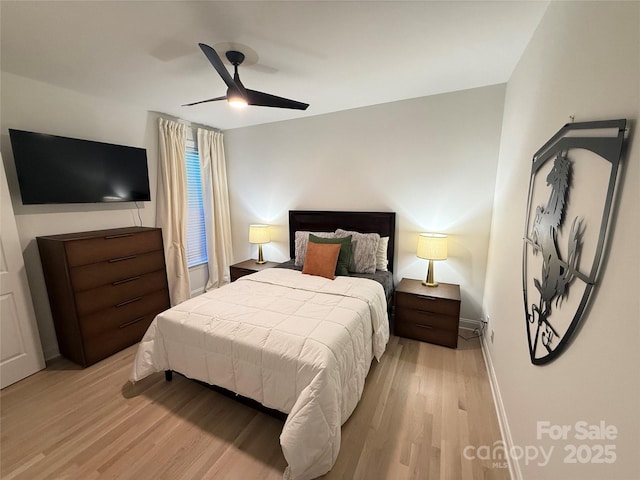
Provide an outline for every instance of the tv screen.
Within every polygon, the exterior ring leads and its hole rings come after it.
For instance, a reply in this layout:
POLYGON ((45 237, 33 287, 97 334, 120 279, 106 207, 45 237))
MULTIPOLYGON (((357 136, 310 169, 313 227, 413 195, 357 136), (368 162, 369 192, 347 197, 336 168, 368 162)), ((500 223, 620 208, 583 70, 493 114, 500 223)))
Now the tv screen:
POLYGON ((19 184, 23 204, 51 204, 150 201, 150 196, 146 149, 77 139, 19 130, 9 129, 10 137, 19 184))

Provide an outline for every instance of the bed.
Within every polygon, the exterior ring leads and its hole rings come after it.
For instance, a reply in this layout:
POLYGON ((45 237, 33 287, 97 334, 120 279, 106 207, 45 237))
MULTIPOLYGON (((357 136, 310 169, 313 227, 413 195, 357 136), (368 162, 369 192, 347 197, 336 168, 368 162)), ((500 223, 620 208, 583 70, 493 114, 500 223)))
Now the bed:
POLYGON ((242 277, 235 282, 186 301, 158 315, 153 321, 139 345, 130 379, 135 382, 155 372, 178 372, 190 378, 221 387, 258 402, 266 407, 288 414, 279 440, 288 465, 283 475, 286 480, 309 480, 328 472, 336 461, 340 447, 341 427, 355 409, 364 388, 364 383, 373 358, 380 360, 389 338, 388 307, 389 294, 383 285, 392 274, 395 231, 395 214, 390 212, 345 212, 289 211, 291 257, 296 259, 296 232, 333 232, 339 229, 367 234, 377 234, 386 239, 386 274, 337 276, 333 280, 319 276, 303 274, 295 263, 286 268, 272 268, 242 277))

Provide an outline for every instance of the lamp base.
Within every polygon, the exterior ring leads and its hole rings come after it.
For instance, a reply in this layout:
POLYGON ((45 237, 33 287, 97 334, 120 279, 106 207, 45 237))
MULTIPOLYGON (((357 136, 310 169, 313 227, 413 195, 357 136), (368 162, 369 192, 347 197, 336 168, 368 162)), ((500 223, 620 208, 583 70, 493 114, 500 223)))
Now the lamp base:
POLYGON ((262 244, 259 244, 258 251, 258 259, 256 260, 256 264, 262 264, 266 263, 266 262, 263 257, 262 244))
POLYGON ((430 259, 428 265, 428 270, 426 280, 422 282, 422 285, 429 287, 434 287, 438 286, 438 281, 437 283, 434 279, 434 267, 433 260, 430 259))

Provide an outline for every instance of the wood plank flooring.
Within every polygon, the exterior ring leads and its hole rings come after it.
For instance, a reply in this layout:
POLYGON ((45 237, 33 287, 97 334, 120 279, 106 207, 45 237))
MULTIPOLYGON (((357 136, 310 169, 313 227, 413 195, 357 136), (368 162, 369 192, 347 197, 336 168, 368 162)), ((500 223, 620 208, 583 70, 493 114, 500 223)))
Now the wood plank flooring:
MULTIPOLYGON (((178 375, 168 383, 161 372, 133 385, 127 381, 137 346, 133 346, 87 369, 81 369, 65 359, 55 359, 45 370, 0 391, 0 477, 4 480, 61 479, 75 480, 112 479, 161 480, 214 479, 218 480, 281 479, 286 463, 278 443, 283 421, 178 375)), ((334 468, 321 478, 325 480, 405 480, 509 479, 509 470, 486 460, 467 460, 463 454, 465 447, 491 446, 501 439, 487 375, 478 340, 460 340, 457 350, 392 336, 387 350, 380 364, 374 361, 361 402, 343 427, 341 451, 334 468)))

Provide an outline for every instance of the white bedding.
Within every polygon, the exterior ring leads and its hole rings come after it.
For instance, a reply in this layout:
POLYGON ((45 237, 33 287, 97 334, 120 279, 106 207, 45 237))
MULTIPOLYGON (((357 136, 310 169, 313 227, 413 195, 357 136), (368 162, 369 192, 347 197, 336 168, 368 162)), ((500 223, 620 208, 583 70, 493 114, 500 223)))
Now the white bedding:
POLYGON ((191 299, 158 315, 140 343, 130 379, 135 382, 157 371, 173 370, 195 379, 220 386, 288 414, 279 440, 288 465, 283 478, 294 480, 312 479, 329 471, 335 463, 340 448, 341 426, 350 416, 361 396, 372 358, 381 359, 389 338, 386 301, 382 286, 373 280, 351 277, 337 277, 334 281, 292 270, 273 268, 240 278, 234 283, 191 299))

